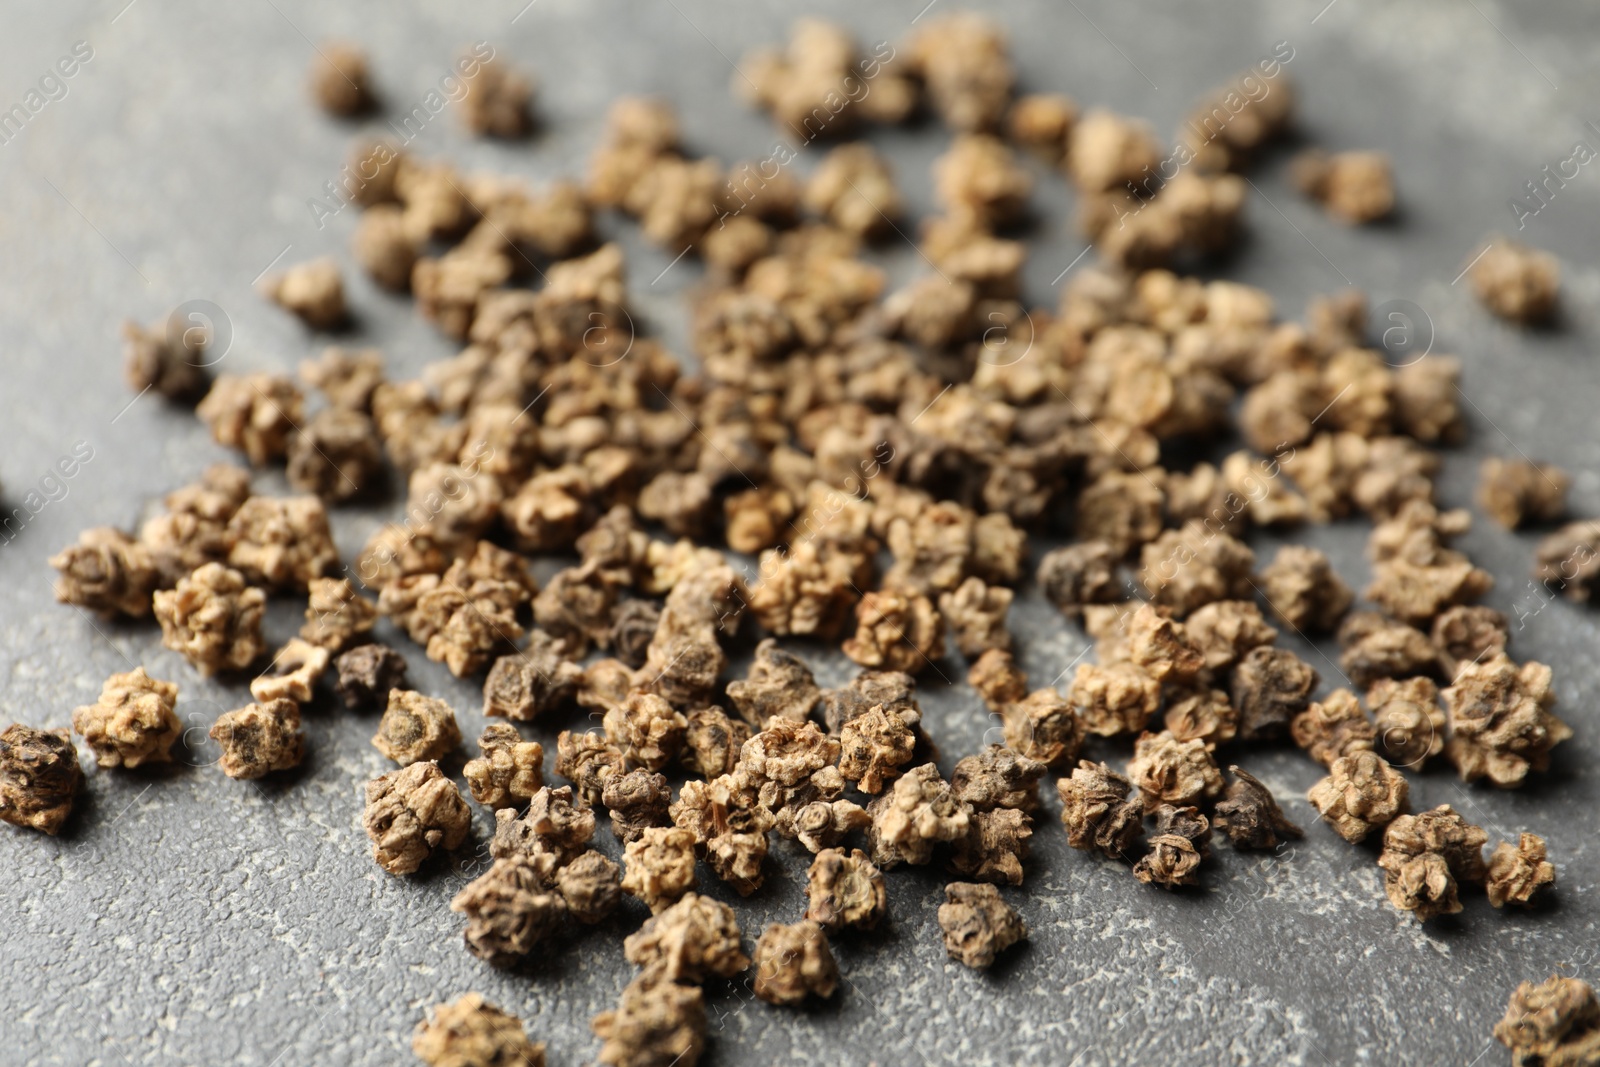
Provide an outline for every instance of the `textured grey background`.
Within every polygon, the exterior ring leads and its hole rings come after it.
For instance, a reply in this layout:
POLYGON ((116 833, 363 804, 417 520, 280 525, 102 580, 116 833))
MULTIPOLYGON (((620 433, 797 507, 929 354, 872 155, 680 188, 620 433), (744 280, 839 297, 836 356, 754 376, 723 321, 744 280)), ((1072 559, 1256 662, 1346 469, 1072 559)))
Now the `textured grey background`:
MULTIPOLYGON (((132 525, 166 492, 224 456, 189 415, 146 397, 127 411, 115 332, 123 317, 153 319, 187 298, 217 301, 236 331, 227 370, 286 370, 323 344, 253 294, 250 283, 278 256, 346 255, 350 213, 318 230, 305 203, 342 164, 352 129, 315 114, 302 87, 313 40, 347 36, 369 47, 387 102, 404 110, 436 83, 458 46, 480 38, 541 75, 544 132, 526 147, 471 144, 448 113, 419 137, 415 150, 543 180, 579 169, 614 94, 648 90, 679 102, 693 148, 730 160, 765 156, 776 132, 729 96, 730 58, 781 35, 798 6, 764 2, 517 0, 324 5, 304 0, 244 0, 224 5, 117 0, 6 6, 0 39, 0 103, 8 107, 80 39, 95 57, 0 155, 0 477, 9 509, 79 440, 95 457, 0 553, 0 679, 4 717, 56 727, 96 694, 102 677, 136 663, 183 684, 182 714, 199 732, 242 692, 199 679, 145 626, 107 626, 52 603, 45 557, 90 524, 132 525)), ((772 1009, 732 987, 714 993, 711 1063, 1497 1063, 1487 1031, 1519 979, 1597 971, 1596 715, 1595 616, 1538 598, 1524 578, 1531 539, 1479 525, 1464 544, 1500 580, 1488 603, 1526 616, 1512 651, 1554 664, 1561 712, 1578 730, 1549 775, 1519 794, 1462 788, 1442 769, 1415 782, 1418 804, 1453 803, 1500 838, 1527 827, 1545 835, 1561 875, 1557 904, 1536 915, 1500 915, 1475 898, 1458 919, 1423 930, 1384 902, 1371 848, 1350 848, 1320 825, 1282 858, 1220 854, 1199 893, 1168 895, 1065 846, 1051 805, 1019 903, 1033 940, 986 976, 946 961, 933 919, 942 880, 935 870, 896 871, 889 932, 836 946, 848 984, 835 1003, 809 1014, 772 1009)), ((447 900, 470 875, 472 855, 420 878, 392 879, 373 865, 359 823, 361 781, 387 767, 368 742, 374 720, 319 706, 307 716, 311 755, 301 774, 257 786, 225 779, 205 744, 167 773, 92 773, 79 812, 61 838, 0 832, 0 972, 7 980, 0 1063, 398 1063, 423 1006, 475 988, 523 1017, 558 1065, 593 1061, 589 1016, 610 1004, 631 973, 619 946, 638 910, 553 950, 525 975, 497 974, 464 952, 447 900)), ((1491 321, 1452 280, 1483 234, 1515 224, 1505 202, 1599 120, 1592 8, 1578 0, 1383 3, 1379 0, 1135 4, 1012 2, 991 5, 1010 30, 1025 85, 1144 115, 1169 132, 1195 96, 1288 39, 1306 137, 1394 155, 1404 207, 1397 225, 1354 231, 1332 226, 1288 191, 1279 157, 1256 171, 1249 244, 1220 273, 1269 288, 1290 317, 1313 295, 1349 284, 1421 305, 1466 368, 1472 441, 1447 460, 1443 499, 1466 504, 1478 457, 1514 450, 1563 463, 1576 474, 1575 511, 1600 513, 1599 385, 1593 367, 1600 279, 1588 254, 1599 234, 1600 178, 1590 166, 1530 223, 1525 236, 1563 258, 1567 317, 1558 331, 1522 335, 1491 321)), ((382 345, 397 375, 450 351, 405 305, 352 277, 361 340, 382 345)), ((1081 246, 1066 230, 1072 198, 1058 179, 1041 175, 1028 296, 1040 305, 1081 246)), ((634 301, 661 334, 682 337, 681 299, 699 270, 686 260, 651 286, 669 260, 616 227, 630 246, 634 301)), ((964 687, 927 686, 928 726, 950 763, 980 743, 989 722, 964 687)), ((1049 681, 1085 647, 1081 634, 1033 604, 1016 625, 1036 685, 1049 681)), ((747 931, 800 914, 805 856, 778 844, 767 888, 739 906, 747 931)), ((928 165, 948 136, 933 126, 878 134, 918 212, 929 209, 928 165)), ((901 39, 925 0, 805 6, 852 24, 865 42, 901 39)), ((1308 827, 1304 793, 1318 769, 1293 753, 1244 754, 1308 827)), ((418 687, 453 699, 470 738, 482 726, 475 692, 412 652, 418 687)), ((1312 531, 1355 585, 1364 580, 1361 524, 1312 531)), ((382 518, 379 510, 340 517, 338 542, 349 555, 382 518)), ((892 246, 882 256, 899 278, 916 272, 915 254, 892 246)), ((272 636, 289 634, 295 608, 282 605, 272 636)), ((837 663, 819 664, 825 682, 846 677, 837 663)))

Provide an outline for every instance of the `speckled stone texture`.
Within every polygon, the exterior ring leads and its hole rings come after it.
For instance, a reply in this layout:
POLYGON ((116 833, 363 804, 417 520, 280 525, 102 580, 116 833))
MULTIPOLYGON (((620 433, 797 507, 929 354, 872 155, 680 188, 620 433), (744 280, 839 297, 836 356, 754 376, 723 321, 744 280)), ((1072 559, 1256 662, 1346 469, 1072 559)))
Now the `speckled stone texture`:
MULTIPOLYGON (((61 727, 108 674, 138 665, 181 684, 187 760, 147 772, 89 772, 85 796, 59 840, 0 826, 0 973, 8 977, 0 1062, 52 1064, 399 1064, 425 1006, 475 990, 523 1018, 554 1064, 590 1063, 598 1046, 587 1026, 631 977, 620 942, 645 917, 636 902, 518 975, 495 972, 465 952, 449 898, 487 862, 472 850, 413 879, 387 876, 372 862, 360 822, 362 782, 389 767, 368 742, 377 719, 323 702, 306 709, 306 766, 258 784, 225 779, 204 732, 219 713, 247 702, 243 689, 200 678, 161 644, 153 624, 109 625, 52 603, 46 557, 92 524, 133 525, 163 494, 224 456, 195 419, 150 394, 135 402, 121 384, 119 322, 155 319, 183 300, 213 300, 232 323, 226 371, 287 371, 325 344, 250 288, 267 267, 332 253, 344 266, 359 342, 382 345, 397 377, 453 351, 406 305, 350 269, 354 208, 317 225, 307 203, 336 174, 358 129, 316 113, 304 88, 312 40, 345 36, 367 45, 392 115, 436 86, 458 46, 479 39, 540 75, 542 132, 526 146, 470 142, 448 111, 423 130, 413 149, 543 180, 580 169, 608 100, 625 91, 662 93, 680 105, 690 147, 729 160, 765 157, 782 134, 730 95, 731 57, 780 37, 799 6, 774 0, 499 0, 471 5, 424 0, 332 6, 303 0, 217 4, 115 0, 10 6, 0 36, 0 104, 8 108, 81 39, 95 56, 0 152, 0 481, 9 511, 81 440, 94 458, 0 548, 0 688, 5 718, 61 727)), ((1424 930, 1386 904, 1373 848, 1351 848, 1315 821, 1302 796, 1322 770, 1292 751, 1239 753, 1309 834, 1274 858, 1219 848, 1201 891, 1177 895, 1137 884, 1125 869, 1066 848, 1051 787, 1022 891, 1007 891, 1033 933, 986 974, 946 959, 935 919, 944 881, 934 869, 892 871, 888 929, 833 941, 844 981, 834 1002, 807 1012, 772 1010, 740 987, 712 989, 709 1064, 1489 1064, 1507 1059, 1488 1034, 1516 983, 1553 973, 1600 975, 1600 858, 1589 813, 1600 807, 1597 615, 1539 599, 1525 579, 1535 533, 1510 535, 1481 520, 1461 544, 1499 580, 1487 602, 1513 616, 1512 654, 1553 663, 1561 713, 1577 730, 1548 775, 1519 793, 1460 787, 1444 769, 1415 779, 1414 807, 1449 803, 1501 840, 1527 828, 1546 837, 1561 883, 1554 909, 1501 916, 1475 895, 1460 916, 1424 930)), ((1290 317, 1313 295, 1351 285, 1423 308, 1437 330, 1434 351, 1458 353, 1464 364, 1471 441, 1445 459, 1442 499, 1464 506, 1481 456, 1521 452, 1571 470, 1575 513, 1600 514, 1599 347, 1600 172, 1585 167, 1518 235, 1562 258, 1565 313, 1557 330, 1520 334, 1493 320, 1453 278, 1486 232, 1516 229, 1507 201, 1582 138, 1597 144, 1591 13, 1580 0, 1382 3, 1378 0, 1213 3, 1005 0, 987 6, 1009 27, 1025 85, 1149 117, 1168 134, 1197 95, 1289 40, 1304 134, 1333 149, 1374 148, 1394 156, 1402 209, 1395 224, 1353 231, 1330 223, 1290 191, 1281 153, 1253 172, 1248 245, 1219 274, 1267 287, 1290 317)), ((672 260, 612 221, 630 252, 631 300, 653 329, 682 347, 696 264, 672 260)), ((1053 306, 1052 283, 1079 253, 1065 183, 1039 171, 1028 299, 1053 306)), ((1046 685, 1084 652, 1088 641, 1030 590, 1012 616, 1030 678, 1046 685)), ((741 901, 703 874, 702 885, 737 908, 747 934, 802 915, 806 854, 775 841, 766 888, 741 901)), ((998 733, 969 691, 927 675, 922 702, 945 769, 998 733)), ((949 136, 931 126, 874 133, 917 214, 931 210, 929 165, 949 136)), ((804 7, 850 23, 864 42, 902 39, 925 0, 866 5, 835 0, 804 7)), ((408 651, 415 688, 451 699, 470 738, 484 726, 475 684, 453 680, 383 623, 379 632, 408 651)), ((1364 523, 1310 531, 1353 587, 1365 585, 1364 523)), ((398 505, 335 513, 335 534, 346 559, 398 505)), ((908 245, 890 240, 880 256, 897 281, 926 269, 908 245)), ((268 620, 274 644, 299 627, 298 607, 281 601, 268 620)), ((1324 690, 1340 681, 1330 657, 1292 642, 1323 675, 1324 690)), ((838 657, 814 661, 823 685, 849 676, 838 657)), ((527 731, 547 746, 577 717, 527 731)), ((480 851, 491 821, 476 810, 480 851)))

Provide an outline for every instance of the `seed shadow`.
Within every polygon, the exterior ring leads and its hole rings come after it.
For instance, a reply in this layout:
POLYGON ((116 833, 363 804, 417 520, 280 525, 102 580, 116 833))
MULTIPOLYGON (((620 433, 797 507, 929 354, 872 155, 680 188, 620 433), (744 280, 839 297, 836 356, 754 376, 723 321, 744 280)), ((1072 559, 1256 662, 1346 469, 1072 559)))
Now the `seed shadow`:
POLYGON ((462 777, 464 768, 469 758, 460 744, 453 748, 437 759, 437 764, 440 771, 448 777, 454 779, 462 777))
POLYGON ((478 960, 483 966, 492 968, 502 973, 533 981, 560 982, 575 974, 577 953, 572 950, 572 942, 580 939, 563 938, 560 949, 552 951, 534 951, 509 966, 500 967, 478 960))
POLYGON ((1249 226, 1241 225, 1235 228, 1233 240, 1227 246, 1204 252, 1189 252, 1175 256, 1172 269, 1182 274, 1190 274, 1207 281, 1227 278, 1231 276, 1239 264, 1247 260, 1257 242, 1249 226))
POLYGON ((343 315, 338 321, 325 326, 315 327, 307 326, 308 332, 315 335, 346 339, 350 339, 364 331, 364 317, 353 309, 347 307, 343 315))
POLYGON ((1559 883, 1553 883, 1538 891, 1526 904, 1506 906, 1492 909, 1503 916, 1503 921, 1515 921, 1522 919, 1529 921, 1536 921, 1561 914, 1567 908, 1567 902, 1562 898, 1559 883))
POLYGON ((1381 856, 1384 850, 1383 841, 1385 832, 1381 829, 1375 829, 1364 837, 1361 841, 1355 843, 1351 846, 1370 856, 1373 868, 1376 868, 1377 859, 1381 856))
POLYGON ((485 720, 489 722, 509 722, 519 726, 534 726, 540 734, 547 733, 556 737, 562 732, 583 733, 602 730, 603 713, 600 709, 586 707, 571 699, 557 707, 539 714, 534 721, 515 720, 495 717, 485 720))
POLYGON ((1406 228, 1411 214, 1403 201, 1397 200, 1388 214, 1376 219, 1361 223, 1353 227, 1358 230, 1393 235, 1406 228))
POLYGON ((1213 887, 1207 871, 1202 867, 1201 875, 1195 884, 1187 885, 1166 886, 1153 883, 1142 886, 1149 891, 1146 895, 1153 900, 1169 900, 1175 902, 1174 907, 1191 908, 1203 905, 1209 901, 1213 887))
POLYGON ((1266 143, 1258 147, 1248 158, 1245 170, 1258 172, 1291 163, 1294 157, 1309 148, 1322 143, 1316 134, 1306 130, 1292 122, 1266 143))
POLYGON ((234 706, 240 708, 254 699, 248 693, 250 682, 260 675, 264 668, 263 664, 271 664, 271 658, 264 652, 243 668, 221 670, 210 676, 210 680, 231 690, 244 690, 244 695, 240 703, 234 706))
POLYGON ((352 129, 366 122, 383 118, 389 111, 384 98, 376 92, 369 89, 361 106, 345 112, 320 111, 323 116, 344 127, 352 129))
POLYGON ((1049 220, 1030 200, 1021 209, 1015 217, 1008 219, 997 228, 996 235, 1011 240, 1026 241, 1037 237, 1044 232, 1049 220))
POLYGON ((1431 758, 1423 769, 1404 767, 1407 772, 1427 780, 1454 785, 1475 800, 1480 797, 1504 797, 1519 804, 1525 798, 1549 799, 1570 789, 1580 776, 1579 762, 1583 756, 1569 744, 1557 744, 1549 751, 1549 765, 1543 770, 1530 770, 1522 781, 1508 787, 1497 786, 1487 778, 1464 782, 1442 754, 1431 758))
POLYGON ((851 959, 888 950, 904 940, 892 914, 886 914, 872 929, 848 928, 830 934, 837 939, 848 938, 848 942, 840 942, 839 952, 851 959))
POLYGON ((26 505, 16 501, 13 510, 13 500, 8 496, 0 495, 0 550, 13 543, 20 537, 23 537, 32 523, 33 515, 27 514, 25 520, 19 525, 15 525, 13 521, 19 513, 27 512, 26 505))
POLYGON ((364 507, 371 507, 389 502, 396 498, 399 484, 396 474, 385 464, 366 475, 366 480, 349 496, 339 500, 327 502, 332 506, 349 508, 364 507))
POLYGON ((845 998, 840 995, 840 990, 836 988, 834 994, 826 998, 810 995, 799 1005, 781 1005, 782 1009, 803 1016, 812 1021, 823 1022, 835 1019, 846 1009, 845 998))
MULTIPOLYGON (((71 810, 54 837, 57 841, 76 842, 83 839, 90 828, 98 826, 98 821, 94 817, 96 810, 100 805, 99 798, 80 781, 71 810)), ((16 833, 37 833, 31 829, 18 827, 16 833)))
POLYGON ((982 979, 989 982, 1002 983, 1006 981, 1020 968, 1026 965, 1035 950, 1029 940, 1025 939, 1007 948, 998 955, 993 964, 981 972, 982 979))
POLYGON ((166 762, 146 763, 134 768, 109 768, 101 773, 113 773, 120 777, 151 783, 175 780, 190 773, 197 765, 185 763, 182 759, 173 759, 166 762))
POLYGON ((260 793, 270 803, 275 803, 287 796, 316 771, 315 747, 306 746, 301 762, 294 767, 268 773, 260 778, 252 780, 260 793))
POLYGON ((1514 327, 1520 327, 1537 336, 1550 337, 1568 332, 1575 329, 1576 324, 1563 302, 1559 298, 1550 312, 1544 316, 1519 323, 1509 323, 1514 327))
POLYGON ((332 664, 337 656, 331 658, 328 670, 313 690, 312 699, 300 706, 302 717, 319 722, 326 722, 343 713, 363 711, 363 706, 359 705, 355 708, 346 708, 343 700, 331 685, 331 676, 336 678, 336 671, 332 664))
MULTIPOLYGON (((414 885, 436 887, 451 878, 461 877, 462 873, 457 863, 460 854, 474 845, 474 841, 470 839, 451 852, 438 849, 431 853, 415 871, 399 876, 414 885)), ((368 842, 367 855, 371 856, 370 842, 368 842)))
MULTIPOLYGON (((1417 924, 1424 935, 1437 940, 1454 940, 1470 935, 1469 925, 1461 920, 1465 912, 1449 915, 1441 915, 1417 924)), ((1414 923, 1418 922, 1414 916, 1406 915, 1406 920, 1414 923)))
POLYGON ((786 874, 786 868, 777 862, 771 854, 763 857, 760 868, 761 885, 748 894, 740 894, 735 888, 712 873, 715 890, 709 885, 700 885, 693 891, 720 899, 725 896, 736 905, 764 905, 778 900, 784 893, 782 879, 771 876, 786 874))

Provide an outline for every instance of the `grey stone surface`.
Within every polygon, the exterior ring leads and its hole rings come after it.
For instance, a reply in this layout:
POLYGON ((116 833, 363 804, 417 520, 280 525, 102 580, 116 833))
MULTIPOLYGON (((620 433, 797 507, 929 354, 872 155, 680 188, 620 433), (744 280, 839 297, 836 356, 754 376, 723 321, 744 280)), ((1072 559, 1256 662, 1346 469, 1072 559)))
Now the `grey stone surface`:
MULTIPOLYGON (((354 128, 315 114, 302 87, 312 40, 347 36, 369 47, 386 100, 403 111, 435 85, 459 44, 481 39, 541 74, 544 132, 526 147, 470 143, 445 113, 413 148, 541 180, 580 169, 609 98, 624 91, 660 92, 680 104, 692 147, 728 160, 764 156, 780 134, 728 94, 732 58, 780 35, 797 8, 777 2, 513 0, 324 5, 304 0, 243 0, 233 5, 113 0, 7 7, 0 42, 0 106, 10 107, 81 39, 94 56, 0 153, 0 477, 6 509, 20 507, 60 455, 87 441, 95 458, 0 548, 0 685, 5 718, 59 727, 109 673, 140 664, 183 685, 181 711, 197 739, 216 713, 246 701, 242 689, 199 679, 145 626, 101 624, 52 602, 45 557, 91 524, 131 525, 167 491, 224 456, 190 415, 122 388, 116 327, 194 298, 219 303, 235 330, 227 370, 286 370, 324 344, 251 292, 269 263, 346 252, 353 211, 317 228, 306 203, 341 166, 354 128)), ((1559 603, 1544 606, 1525 579, 1532 539, 1479 523, 1464 545, 1499 581, 1488 603, 1520 616, 1513 652, 1554 664, 1561 712, 1578 731, 1547 776, 1518 794, 1463 788, 1442 770, 1416 779, 1417 804, 1453 803, 1499 838, 1530 828, 1546 836, 1562 882, 1556 905, 1533 915, 1500 915, 1475 898, 1459 918, 1423 931, 1384 902, 1372 848, 1350 848, 1313 821, 1303 797, 1318 769, 1292 752, 1244 754, 1310 834, 1278 859, 1221 852, 1201 892, 1169 896, 1064 846, 1052 795, 1019 905, 1033 938, 986 975, 945 960, 934 919, 942 878, 930 869, 895 872, 888 932, 836 945, 846 984, 836 1003, 810 1013, 775 1010, 730 987, 714 992, 711 1063, 1456 1064, 1505 1062, 1487 1033, 1518 980, 1599 970, 1596 895, 1596 616, 1559 603)), ((0 971, 7 979, 0 1062, 67 1064, 386 1064, 408 1061, 407 1036, 426 1005, 475 989, 522 1016, 558 1065, 593 1061, 588 1018, 611 1003, 630 974, 619 943, 640 912, 579 935, 523 974, 498 974, 465 954, 448 900, 476 865, 471 852, 418 878, 391 878, 373 865, 359 824, 361 782, 387 767, 368 741, 376 721, 321 705, 308 712, 309 764, 287 780, 251 785, 222 777, 204 744, 166 773, 92 773, 78 813, 60 839, 0 832, 0 971)), ((1452 279, 1484 233, 1516 226, 1505 201, 1582 139, 1598 144, 1592 16, 1586 4, 1364 0, 1132 4, 1007 0, 990 6, 1011 31, 1025 84, 1142 115, 1169 132, 1195 95, 1289 40, 1305 135, 1329 146, 1379 148, 1394 156, 1404 209, 1392 227, 1340 229, 1291 194, 1278 156, 1255 172, 1249 244, 1217 273, 1267 287, 1290 317, 1313 295, 1353 283, 1381 300, 1414 300, 1465 366, 1472 439, 1446 461, 1443 499, 1465 505, 1479 458, 1515 451, 1560 462, 1575 473, 1574 511, 1600 511, 1600 445, 1595 434, 1600 180, 1589 166, 1530 221, 1524 236, 1563 258, 1566 319, 1557 331, 1521 334, 1492 321, 1452 279)), ((382 345, 398 375, 450 351, 406 306, 351 275, 360 340, 382 345)), ((614 224, 630 247, 633 297, 655 330, 680 341, 695 265, 670 261, 614 224)), ((1081 246, 1068 230, 1072 194, 1042 173, 1028 297, 1041 306, 1081 246)), ((1085 648, 1082 634, 1032 598, 1018 610, 1026 663, 1037 684, 1053 678, 1085 648)), ((947 770, 991 725, 966 688, 932 679, 924 703, 947 770)), ((805 855, 777 845, 768 888, 737 905, 748 933, 800 913, 805 855)), ((948 136, 932 127, 877 133, 918 213, 931 208, 927 166, 948 136)), ((851 23, 864 41, 901 40, 924 0, 864 5, 839 1, 807 8, 851 23)), ((409 650, 418 687, 454 701, 470 739, 482 725, 476 692, 409 650)), ((1309 533, 1359 586, 1364 526, 1350 523, 1309 533)), ((340 514, 338 541, 348 555, 394 506, 340 514)), ((916 254, 892 243, 881 256, 896 278, 917 273, 916 254)), ((293 630, 295 607, 281 604, 273 636, 293 630)), ((1330 685, 1338 672, 1322 654, 1307 652, 1330 685)), ((836 682, 844 666, 819 657, 819 674, 836 682)))

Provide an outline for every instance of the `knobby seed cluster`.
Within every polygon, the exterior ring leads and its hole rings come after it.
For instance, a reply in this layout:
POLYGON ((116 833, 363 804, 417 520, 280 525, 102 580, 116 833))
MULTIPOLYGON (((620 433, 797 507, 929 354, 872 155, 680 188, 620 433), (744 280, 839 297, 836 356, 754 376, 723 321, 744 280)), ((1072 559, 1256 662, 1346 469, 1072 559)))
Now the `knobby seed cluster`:
MULTIPOLYGON (((1053 774, 1069 845, 1125 863, 1138 881, 1171 889, 1200 884, 1216 829, 1238 849, 1270 850, 1302 834, 1264 783, 1234 763, 1255 743, 1295 744, 1327 771, 1308 800, 1346 841, 1380 838, 1383 892, 1420 921, 1461 910, 1460 887, 1481 887, 1495 906, 1532 903, 1556 876, 1537 835, 1497 845, 1448 806, 1413 814, 1407 774, 1443 759, 1466 781, 1511 788, 1544 771, 1570 729, 1555 715, 1551 668, 1510 658, 1507 619, 1477 603, 1492 579, 1452 545, 1470 519, 1435 500, 1436 449, 1461 438, 1457 360, 1439 355, 1396 369, 1371 345, 1360 293, 1315 300, 1302 323, 1279 321, 1265 291, 1177 272, 1231 246, 1243 222, 1244 166, 1293 120, 1282 51, 1202 102, 1171 153, 1146 123, 1052 94, 1016 97, 1005 35, 981 15, 931 16, 907 41, 866 50, 838 27, 804 20, 785 47, 754 54, 738 90, 812 148, 733 166, 687 154, 668 103, 618 100, 583 179, 539 189, 368 142, 357 147, 355 259, 381 286, 411 293, 421 314, 465 347, 413 380, 391 380, 376 349, 331 348, 290 374, 206 372, 190 334, 127 326, 128 382, 184 402, 250 467, 214 466, 134 532, 97 527, 53 558, 61 601, 105 616, 156 617, 164 643, 206 676, 253 677, 250 703, 215 720, 223 773, 241 779, 287 771, 304 758, 301 710, 328 684, 346 708, 382 711, 372 745, 397 768, 368 782, 363 823, 382 869, 403 876, 470 840, 473 809, 449 773, 464 736, 454 707, 407 687, 405 657, 371 639, 381 618, 458 677, 483 677, 485 725, 461 777, 495 819, 490 866, 454 896, 469 952, 506 967, 618 912, 651 916, 625 943, 638 975, 594 1025, 603 1064, 692 1066, 707 1044, 706 981, 751 972, 753 996, 779 1006, 834 996, 842 978, 829 939, 888 922, 887 872, 935 863, 952 876, 937 917, 950 958, 982 969, 1028 932, 1003 890, 1024 885, 1044 777, 1053 774), (693 371, 634 326, 620 247, 598 236, 608 212, 632 218, 651 242, 702 258, 710 282, 695 300, 693 371), (1075 271, 1053 310, 1023 304, 1019 237, 1035 182, 1021 151, 1062 171, 1103 265, 1075 271), (1033 688, 1018 663, 1007 612, 1030 577, 1097 650, 1062 687, 1033 688), (955 656, 1004 739, 941 770, 917 700, 918 679, 955 656), (839 138, 925 110, 952 132, 933 173, 938 215, 911 220, 890 166, 867 142, 839 138), (698 892, 706 875, 747 896, 769 876, 773 832, 811 852, 805 915, 766 928, 748 955, 735 910, 698 892), (1318 549, 1291 544, 1259 562, 1249 533, 1354 517, 1369 519, 1372 583, 1358 595, 1318 549), (406 508, 343 566, 327 509, 374 496, 396 474, 406 508), (893 292, 864 252, 910 231, 930 272, 893 292), (303 598, 306 626, 262 667, 267 599, 303 598), (836 644, 861 670, 839 688, 820 687, 796 644, 836 644), (1343 652, 1320 668, 1275 643, 1281 631, 1335 635, 1343 652), (521 726, 590 713, 601 728, 557 733, 549 785, 543 744, 521 726), (280 465, 296 496, 256 495, 250 470, 280 465), (1084 758, 1093 738, 1129 741, 1125 766, 1084 758), (600 808, 607 812, 622 864, 594 846, 600 808), (754 645, 750 667, 732 678, 729 655, 754 645), (565 564, 540 584, 529 556, 565 564)), ((136 670, 113 676, 71 723, 103 768, 168 761, 180 736, 176 686, 136 670)), ((15 725, 0 735, 0 819, 55 834, 68 817, 81 774, 68 734, 15 725)), ((471 993, 430 1013, 412 1047, 432 1065, 545 1062, 516 1019, 471 993)), ((1337 220, 1361 224, 1389 214, 1397 196, 1387 160, 1373 152, 1309 153, 1293 163, 1293 181, 1337 220)), ((1525 1059, 1594 1042, 1594 994, 1555 980, 1521 989, 1497 1035, 1525 1059)), ((1473 285, 1495 313, 1524 322, 1551 313, 1557 270, 1549 257, 1499 242, 1472 266, 1473 285)), ((1484 464, 1479 506, 1505 527, 1563 519, 1568 478, 1551 465, 1496 459, 1484 464)), ((512 138, 531 129, 532 78, 497 60, 471 64, 463 115, 473 133, 512 138)), ((321 258, 266 280, 265 294, 318 330, 349 316, 339 266, 321 258)), ((1581 601, 1596 588, 1600 522, 1562 526, 1538 547, 1537 577, 1581 601)), ((317 101, 338 116, 378 106, 363 53, 330 45, 311 77, 317 101)))

